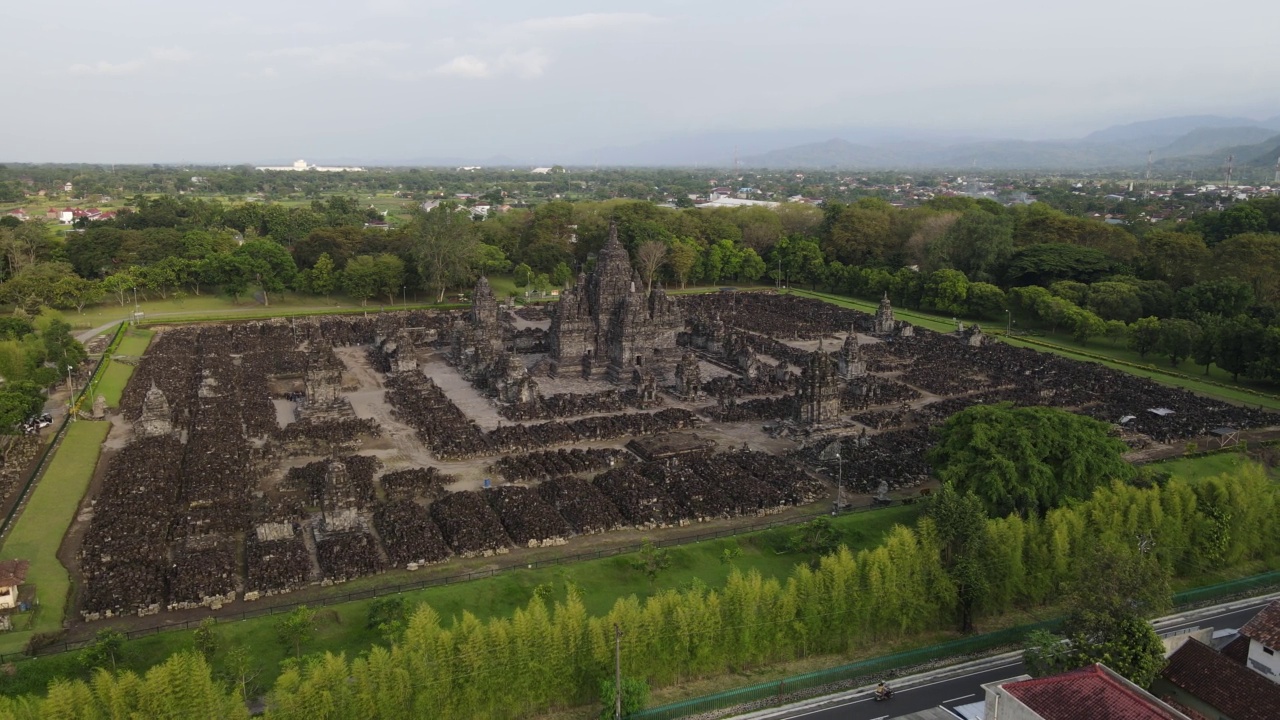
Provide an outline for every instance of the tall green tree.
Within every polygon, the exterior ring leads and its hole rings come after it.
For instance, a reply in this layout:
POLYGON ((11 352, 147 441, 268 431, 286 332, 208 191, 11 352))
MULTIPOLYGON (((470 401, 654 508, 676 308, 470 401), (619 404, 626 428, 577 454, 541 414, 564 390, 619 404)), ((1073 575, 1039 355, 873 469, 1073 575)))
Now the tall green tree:
POLYGON ((416 213, 408 230, 420 274, 432 288, 437 289, 437 301, 442 302, 448 287, 462 283, 472 278, 477 260, 478 240, 475 224, 468 213, 456 211, 452 205, 444 203, 425 213, 416 213))
POLYGON ((1069 500, 1086 499, 1096 487, 1113 479, 1127 480, 1135 471, 1122 457, 1127 448, 1121 441, 1110 436, 1107 424, 1058 409, 1041 407, 1016 407, 1003 403, 995 405, 976 405, 953 415, 937 431, 938 443, 928 457, 935 474, 944 482, 952 482, 959 493, 971 492, 982 500, 992 517, 1010 514, 1038 515, 1069 500))

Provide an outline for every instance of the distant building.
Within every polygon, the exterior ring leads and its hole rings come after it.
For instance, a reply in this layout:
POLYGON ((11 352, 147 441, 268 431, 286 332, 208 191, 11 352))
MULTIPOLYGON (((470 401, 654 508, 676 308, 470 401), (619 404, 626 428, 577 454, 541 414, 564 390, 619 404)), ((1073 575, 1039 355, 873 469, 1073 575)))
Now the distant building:
POLYGON ((548 174, 552 172, 553 167, 535 167, 529 172, 532 174, 548 174))
POLYGON ((781 203, 773 201, 752 200, 729 197, 717 197, 713 191, 712 200, 697 205, 697 207, 702 208, 739 207, 758 206, 770 208, 777 207, 781 203))
POLYGON ((299 159, 294 162, 291 166, 262 166, 254 168, 260 171, 288 171, 303 172, 307 171, 326 172, 364 172, 365 168, 359 167, 319 166, 308 164, 305 160, 299 159))

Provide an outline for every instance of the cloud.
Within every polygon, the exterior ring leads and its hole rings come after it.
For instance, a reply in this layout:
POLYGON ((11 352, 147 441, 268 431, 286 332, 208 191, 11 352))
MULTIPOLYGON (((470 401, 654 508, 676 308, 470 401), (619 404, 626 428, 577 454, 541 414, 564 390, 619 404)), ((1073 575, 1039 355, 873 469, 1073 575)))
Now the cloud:
POLYGON ((315 67, 367 67, 385 65, 385 56, 402 52, 410 47, 408 43, 400 42, 366 41, 367 42, 345 43, 317 46, 302 46, 288 47, 250 53, 250 57, 255 59, 276 58, 291 58, 315 67))
POLYGON ((113 76, 133 74, 141 70, 147 64, 139 58, 118 63, 112 63, 104 60, 100 60, 93 64, 85 64, 81 63, 72 65, 68 69, 69 74, 81 76, 113 76))
POLYGON ((513 75, 523 78, 532 78, 541 76, 549 63, 549 57, 541 49, 534 48, 519 52, 507 51, 489 61, 474 55, 459 55, 433 69, 433 74, 447 76, 475 79, 487 78, 503 75, 513 75))
POLYGON ((150 53, 150 59, 136 58, 116 63, 100 60, 92 64, 78 63, 69 67, 67 71, 70 75, 85 76, 116 76, 134 74, 139 72, 149 66, 187 62, 193 58, 195 54, 181 47, 176 46, 167 48, 161 47, 152 49, 150 53))
POLYGON ((175 46, 166 48, 162 47, 152 49, 151 54, 154 59, 161 62, 178 63, 187 62, 193 58, 195 54, 181 47, 175 46))
POLYGON ((645 26, 663 22, 662 18, 646 13, 635 13, 619 12, 617 13, 586 13, 574 15, 534 18, 509 25, 506 29, 533 33, 562 32, 585 32, 611 28, 645 26))
POLYGON ((492 70, 487 62, 473 55, 460 55, 434 68, 434 74, 467 78, 483 78, 488 77, 492 74, 492 70))

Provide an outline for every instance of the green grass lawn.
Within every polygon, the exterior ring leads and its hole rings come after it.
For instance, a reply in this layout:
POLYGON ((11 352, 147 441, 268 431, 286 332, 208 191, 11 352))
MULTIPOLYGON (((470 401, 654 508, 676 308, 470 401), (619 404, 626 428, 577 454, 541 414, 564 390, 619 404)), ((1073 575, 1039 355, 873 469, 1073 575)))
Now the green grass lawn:
MULTIPOLYGON (((588 611, 595 615, 605 614, 618 598, 633 594, 641 597, 698 581, 712 588, 722 586, 732 569, 757 570, 767 577, 785 578, 797 564, 812 561, 814 554, 789 551, 788 544, 796 528, 782 527, 729 538, 669 548, 670 568, 660 572, 653 583, 631 565, 634 553, 561 566, 509 572, 495 577, 403 593, 410 607, 426 602, 448 621, 467 610, 481 618, 510 615, 516 608, 526 605, 540 586, 550 588, 553 598, 563 599, 567 581, 580 589, 588 611), (741 554, 728 564, 722 560, 725 549, 737 547, 741 554)), ((383 639, 365 626, 371 601, 364 600, 319 608, 316 635, 303 652, 345 652, 350 658, 383 639)), ((247 646, 262 672, 258 681, 263 688, 271 686, 288 651, 277 641, 274 627, 281 615, 218 624, 216 631, 221 647, 247 646)), ((846 515, 832 520, 843 542, 855 549, 875 547, 895 524, 912 524, 921 512, 920 504, 846 515)), ((75 654, 62 654, 22 661, 13 676, 0 675, 0 694, 43 692, 46 682, 60 674, 75 674, 82 671, 67 659, 75 654)), ((174 652, 193 647, 192 631, 174 631, 147 636, 126 642, 124 666, 141 671, 161 661, 174 652)), ((221 667, 222 653, 214 660, 215 670, 221 667)), ((344 588, 355 589, 363 583, 353 581, 344 588)))
MULTIPOLYGON (((1260 384, 1233 381, 1228 374, 1213 366, 1208 376, 1203 375, 1203 368, 1184 365, 1177 369, 1158 366, 1154 358, 1143 359, 1119 342, 1097 338, 1083 348, 1064 335, 1045 332, 1039 335, 1025 339, 1000 335, 1000 339, 1013 345, 1061 355, 1078 361, 1099 363, 1118 370, 1166 384, 1187 389, 1197 393, 1251 405, 1280 410, 1280 398, 1276 397, 1276 388, 1260 384), (1136 367, 1108 361, 1107 359, 1147 366, 1136 367), (1252 394, 1251 390, 1267 393, 1272 397, 1252 394), (1102 360, 1092 356, 1103 356, 1102 360)), ((895 316, 927 329, 943 332, 953 332, 956 322, 951 318, 895 308, 895 316)), ((815 297, 834 304, 872 313, 877 309, 878 303, 829 294, 800 290, 794 291, 797 295, 815 297)))
MULTIPOLYGON (((0 635, 0 653, 21 651, 33 632, 51 632, 60 629, 70 584, 67 570, 56 557, 57 550, 93 475, 102 444, 111 425, 106 422, 77 421, 68 428, 63 440, 0 551, 0 557, 27 559, 31 563, 27 581, 36 585, 39 608, 34 627, 0 635)), ((23 629, 27 618, 18 615, 15 626, 23 629)))
MULTIPOLYGON (((109 407, 118 407, 123 392, 134 370, 134 366, 127 363, 108 360, 107 365, 96 386, 89 394, 89 404, 99 395, 104 396, 109 407)), ((140 357, 144 354, 154 334, 154 331, 138 328, 132 328, 126 331, 115 352, 116 355, 140 357)))
MULTIPOLYGON (((1155 470, 1170 473, 1174 476, 1190 481, 1197 481, 1229 473, 1233 474, 1247 467, 1255 467, 1260 464, 1242 453, 1228 452, 1189 458, 1181 458, 1149 465, 1155 470)), ((1277 475, 1274 470, 1271 475, 1277 475)))

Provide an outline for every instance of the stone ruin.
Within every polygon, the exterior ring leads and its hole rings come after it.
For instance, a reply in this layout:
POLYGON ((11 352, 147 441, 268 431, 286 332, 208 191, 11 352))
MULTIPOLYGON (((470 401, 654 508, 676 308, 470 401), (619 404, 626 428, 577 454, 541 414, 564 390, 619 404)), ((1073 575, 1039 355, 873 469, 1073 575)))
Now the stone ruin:
POLYGON ((857 335, 856 329, 851 327, 848 337, 845 339, 837 360, 839 376, 848 382, 867 374, 867 364, 862 358, 860 348, 860 342, 857 335))
POLYGON ((342 376, 345 366, 337 359, 331 348, 317 348, 308 353, 306 367, 304 371, 304 398, 298 413, 301 419, 337 419, 351 415, 352 411, 349 401, 342 393, 342 376))
POLYGON ((880 335, 892 335, 898 329, 898 323, 894 316, 894 312, 888 295, 886 291, 881 301, 873 320, 873 334, 880 335))
POLYGON ((538 383, 528 372, 523 362, 516 353, 502 353, 499 360, 495 363, 489 379, 489 387, 495 389, 498 398, 501 402, 515 404, 532 402, 540 395, 538 383))
POLYGON ((603 375, 615 383, 627 382, 633 369, 644 369, 664 378, 676 361, 677 336, 684 323, 675 300, 668 297, 660 283, 645 295, 639 276, 632 268, 626 249, 618 239, 616 225, 611 225, 608 240, 598 255, 595 269, 590 276, 580 273, 573 288, 564 291, 554 309, 549 336, 549 369, 552 376, 574 367, 587 380, 603 375))
POLYGON ((637 368, 633 372, 631 382, 636 395, 636 405, 642 409, 654 406, 660 403, 657 391, 657 381, 655 375, 647 369, 637 368))
POLYGON ((673 391, 676 396, 684 400, 696 400, 701 394, 701 377, 700 366, 697 356, 687 350, 682 356, 675 370, 675 383, 673 391))
POLYGON ((167 435, 173 433, 174 429, 171 410, 163 391, 153 382, 144 398, 139 421, 135 427, 135 436, 141 438, 167 435))
POLYGON ((107 406, 106 398, 102 395, 97 395, 92 406, 92 419, 99 420, 106 418, 107 406))
POLYGON ((811 425, 831 422, 838 419, 841 407, 841 397, 842 389, 835 365, 830 356, 823 348, 823 344, 820 338, 818 350, 810 355, 807 364, 802 373, 800 386, 797 394, 796 413, 796 423, 803 425, 811 425))

